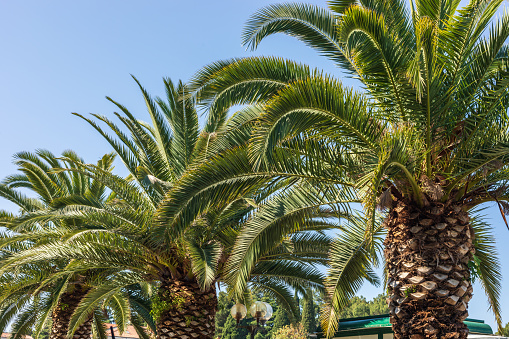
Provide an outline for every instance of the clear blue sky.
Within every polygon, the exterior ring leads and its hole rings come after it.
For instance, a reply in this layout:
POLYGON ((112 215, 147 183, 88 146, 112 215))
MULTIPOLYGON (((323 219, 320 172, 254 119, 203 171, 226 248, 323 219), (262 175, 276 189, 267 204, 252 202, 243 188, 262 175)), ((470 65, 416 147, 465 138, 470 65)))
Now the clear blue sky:
MULTIPOLYGON (((111 117, 115 107, 104 98, 107 94, 126 106, 142 119, 147 119, 143 101, 129 74, 134 74, 153 95, 164 95, 161 78, 167 76, 176 79, 188 80, 197 69, 215 60, 241 56, 262 55, 277 55, 304 62, 342 78, 341 73, 334 65, 294 39, 280 35, 267 39, 256 52, 246 51, 240 44, 240 36, 243 25, 249 16, 260 7, 280 1, 274 0, 230 0, 212 1, 148 0, 142 1, 122 0, 41 1, 27 0, 23 1, 0 1, 0 178, 13 174, 12 155, 17 152, 46 148, 57 154, 66 149, 73 149, 90 162, 94 162, 103 154, 110 151, 109 146, 86 124, 70 112, 100 113, 111 117)), ((509 233, 495 208, 489 208, 488 213, 494 225, 505 281, 509 278, 509 233)), ((475 286, 474 296, 469 307, 471 317, 484 319, 495 329, 493 316, 489 313, 487 301, 480 286, 475 286)), ((502 295, 503 315, 505 322, 509 321, 509 285, 505 284, 502 295)), ((383 291, 366 285, 360 292, 369 299, 383 291)), ((14 210, 14 206, 0 199, 0 209, 14 210)), ((308 1, 325 7, 325 0, 308 1)))

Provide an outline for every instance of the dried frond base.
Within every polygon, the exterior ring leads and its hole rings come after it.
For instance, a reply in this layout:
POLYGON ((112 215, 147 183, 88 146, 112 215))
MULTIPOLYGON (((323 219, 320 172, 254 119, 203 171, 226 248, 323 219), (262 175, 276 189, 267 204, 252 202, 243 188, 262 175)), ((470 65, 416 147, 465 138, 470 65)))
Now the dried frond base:
MULTIPOLYGON (((67 339, 68 326, 72 315, 80 302, 88 291, 89 288, 76 284, 73 291, 63 293, 60 297, 59 302, 52 314, 52 326, 49 339, 67 339)), ((73 339, 90 339, 92 332, 92 316, 87 321, 80 325, 73 336, 73 339)))
POLYGON ((463 321, 467 316, 468 303, 472 296, 472 289, 469 269, 467 265, 473 254, 472 235, 468 214, 457 205, 432 202, 428 206, 421 209, 414 205, 399 200, 394 205, 385 222, 388 229, 384 253, 387 261, 389 297, 388 301, 391 314, 391 320, 395 339, 454 338, 467 338, 468 330, 463 321))
POLYGON ((170 339, 174 338, 185 339, 203 339, 214 338, 215 328, 215 316, 217 305, 217 299, 215 287, 211 287, 208 291, 202 291, 197 284, 193 282, 176 281, 164 280, 158 292, 160 300, 168 300, 170 303, 169 307, 161 316, 157 323, 157 339, 170 339))

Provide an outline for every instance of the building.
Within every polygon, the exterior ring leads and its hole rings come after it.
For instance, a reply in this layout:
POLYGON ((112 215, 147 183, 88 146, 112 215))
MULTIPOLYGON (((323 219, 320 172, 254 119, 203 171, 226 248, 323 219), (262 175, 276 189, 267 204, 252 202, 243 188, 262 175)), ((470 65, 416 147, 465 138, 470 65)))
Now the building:
MULTIPOLYGON (((11 337, 11 333, 2 333, 1 335, 1 339, 9 339, 11 337)), ((21 337, 24 339, 34 339, 31 336, 25 335, 21 337)))
MULTIPOLYGON (((388 315, 380 315, 374 316, 344 319, 340 320, 337 331, 333 338, 350 339, 393 339, 393 334, 390 319, 388 315)), ((465 319, 465 323, 469 329, 470 333, 468 338, 475 339, 487 338, 491 339, 504 338, 493 334, 491 327, 482 320, 470 319, 465 319)), ((326 338, 319 333, 318 333, 316 338, 326 338)))

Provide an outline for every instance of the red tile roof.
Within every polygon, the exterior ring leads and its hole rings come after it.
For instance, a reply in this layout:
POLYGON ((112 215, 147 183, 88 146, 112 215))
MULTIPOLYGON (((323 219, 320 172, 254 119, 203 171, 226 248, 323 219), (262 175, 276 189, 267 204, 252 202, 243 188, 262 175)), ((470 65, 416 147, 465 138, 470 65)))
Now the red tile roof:
MULTIPOLYGON (((1 336, 2 337, 0 338, 7 339, 11 336, 11 333, 2 333, 1 336)), ((30 336, 26 335, 27 336, 23 336, 24 339, 34 339, 30 336)))

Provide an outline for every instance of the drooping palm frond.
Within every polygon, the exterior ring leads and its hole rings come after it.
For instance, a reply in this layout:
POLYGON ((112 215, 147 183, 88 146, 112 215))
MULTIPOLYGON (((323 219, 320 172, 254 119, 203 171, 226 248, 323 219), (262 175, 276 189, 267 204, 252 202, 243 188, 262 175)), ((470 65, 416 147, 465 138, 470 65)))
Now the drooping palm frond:
POLYGON ((269 57, 234 59, 217 62, 207 66, 195 74, 190 83, 190 89, 197 98, 199 105, 204 106, 208 112, 208 121, 204 131, 209 133, 216 131, 224 125, 227 118, 228 110, 232 105, 241 105, 265 102, 290 82, 306 79, 309 76, 317 73, 317 71, 311 71, 308 66, 279 58, 269 57))
POLYGON ((327 332, 327 336, 333 335, 336 331, 340 314, 343 308, 347 306, 349 301, 360 288, 365 280, 375 285, 379 285, 380 281, 373 271, 373 267, 377 262, 376 254, 380 249, 382 245, 384 231, 380 223, 376 228, 373 233, 365 233, 365 226, 366 220, 360 216, 356 218, 350 218, 349 222, 344 228, 344 232, 332 243, 330 251, 330 265, 329 274, 325 281, 325 286, 330 300, 327 307, 322 312, 321 318, 323 327, 327 332))
POLYGON ((322 135, 332 134, 336 139, 341 139, 344 144, 349 144, 359 149, 373 150, 385 127, 376 124, 366 106, 366 102, 362 96, 348 89, 343 88, 341 84, 333 79, 326 77, 314 77, 301 82, 294 83, 283 90, 268 105, 268 109, 262 116, 264 124, 258 127, 254 134, 252 147, 251 151, 254 157, 262 157, 269 161, 270 151, 284 139, 297 135, 315 127, 321 130, 322 135))
POLYGON ((293 3, 277 4, 263 8, 253 15, 247 23, 242 37, 244 45, 255 49, 263 39, 270 35, 278 33, 284 33, 297 38, 313 48, 317 49, 319 53, 339 64, 344 68, 352 72, 355 70, 355 64, 344 52, 344 48, 337 38, 337 18, 329 11, 320 7, 312 5, 293 3))
POLYGON ((242 293, 251 275, 255 264, 267 249, 274 248, 278 246, 285 246, 285 239, 288 234, 310 230, 314 230, 317 225, 321 224, 328 228, 333 228, 331 224, 315 219, 328 218, 335 214, 324 206, 319 199, 320 195, 315 195, 313 189, 306 185, 299 186, 295 185, 292 189, 273 195, 270 200, 259 209, 252 219, 247 221, 242 231, 239 235, 233 248, 233 254, 225 265, 229 273, 226 277, 226 281, 233 286, 236 293, 242 293))
POLYGON ((480 282, 488 298, 490 306, 496 318, 498 324, 502 323, 500 316, 501 307, 500 303, 501 283, 502 278, 500 272, 500 264, 496 247, 496 242, 492 232, 492 227, 486 222, 481 214, 481 210, 473 211, 474 215, 471 222, 473 232, 475 253, 474 258, 471 263, 473 279, 480 282))

